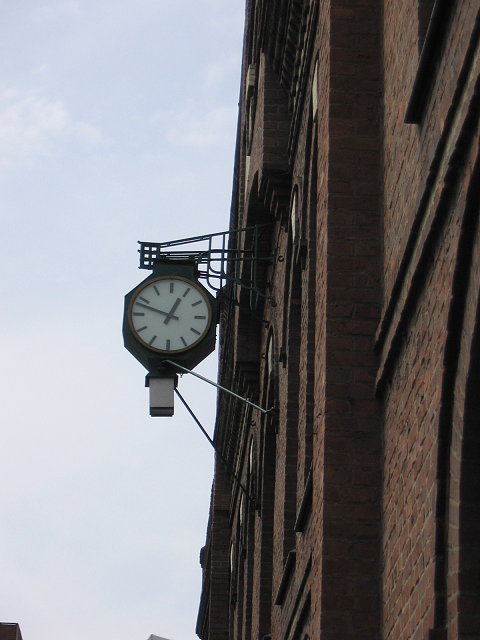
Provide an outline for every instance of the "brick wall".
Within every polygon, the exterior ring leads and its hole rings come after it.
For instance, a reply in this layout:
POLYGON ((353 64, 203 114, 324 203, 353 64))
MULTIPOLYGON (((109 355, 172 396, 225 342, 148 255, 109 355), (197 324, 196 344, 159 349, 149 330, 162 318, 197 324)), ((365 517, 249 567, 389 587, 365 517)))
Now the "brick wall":
POLYGON ((19 625, 16 623, 0 623, 0 640, 22 640, 22 637, 19 625))
POLYGON ((473 213, 478 176, 474 177, 478 154, 478 3, 466 2, 451 13, 434 72, 431 92, 426 100, 421 121, 414 125, 403 122, 405 100, 409 100, 418 63, 416 37, 418 25, 406 22, 407 11, 413 12, 415 3, 391 4, 385 6, 385 207, 384 312, 380 329, 381 365, 378 376, 384 408, 384 474, 383 601, 385 638, 459 637, 462 599, 460 531, 462 458, 465 393, 474 329, 478 320, 474 299, 468 304, 467 285, 472 293, 478 268, 473 260, 477 242, 474 238, 478 215, 473 213))
MULTIPOLYGON (((231 467, 227 475, 215 474, 223 506, 219 509, 214 492, 204 566, 200 635, 204 639, 339 639, 444 640, 479 637, 480 509, 478 475, 480 448, 478 433, 480 336, 479 139, 479 6, 474 0, 453 4, 440 0, 403 0, 277 1, 248 2, 232 222, 233 227, 269 222, 262 243, 263 255, 271 260, 259 270, 264 294, 252 305, 251 295, 239 285, 224 293, 221 333, 221 383, 273 410, 265 414, 224 397, 219 400, 215 437, 231 467)), ((250 249, 248 236, 240 249, 250 249)))

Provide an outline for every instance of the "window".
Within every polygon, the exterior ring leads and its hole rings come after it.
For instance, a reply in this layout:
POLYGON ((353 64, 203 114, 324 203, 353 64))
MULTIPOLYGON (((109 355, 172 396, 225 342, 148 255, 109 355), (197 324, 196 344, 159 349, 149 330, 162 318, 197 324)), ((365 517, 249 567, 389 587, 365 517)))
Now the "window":
POLYGON ((418 14, 418 52, 420 56, 423 47, 429 24, 431 19, 433 7, 435 3, 434 0, 418 0, 418 6, 417 10, 418 14))
POLYGON ((418 21, 419 47, 421 51, 418 68, 405 118, 405 123, 420 124, 428 101, 436 74, 438 61, 445 38, 448 23, 456 3, 450 0, 418 0, 418 21))

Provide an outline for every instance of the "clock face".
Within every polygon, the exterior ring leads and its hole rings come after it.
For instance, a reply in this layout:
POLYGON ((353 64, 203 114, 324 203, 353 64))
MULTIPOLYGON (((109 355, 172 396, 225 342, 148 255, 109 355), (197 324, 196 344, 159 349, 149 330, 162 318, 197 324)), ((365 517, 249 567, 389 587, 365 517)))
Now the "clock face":
POLYGON ((145 346, 154 351, 172 354, 192 348, 204 338, 210 327, 211 321, 211 308, 207 296, 195 282, 178 276, 165 276, 150 280, 137 290, 130 303, 129 310, 129 319, 130 327, 137 339, 145 346))

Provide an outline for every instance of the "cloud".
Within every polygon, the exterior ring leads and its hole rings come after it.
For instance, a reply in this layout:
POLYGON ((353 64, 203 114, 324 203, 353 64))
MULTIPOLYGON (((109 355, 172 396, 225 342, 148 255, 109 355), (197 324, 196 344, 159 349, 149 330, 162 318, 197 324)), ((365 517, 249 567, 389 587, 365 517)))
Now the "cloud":
POLYGON ((240 72, 238 55, 232 54, 221 60, 209 64, 202 70, 201 75, 204 87, 209 88, 218 85, 228 76, 234 74, 236 79, 240 72))
POLYGON ((80 14, 80 6, 78 1, 76 0, 67 0, 69 1, 63 3, 63 8, 65 12, 73 15, 77 15, 80 14))
POLYGON ((47 63, 43 63, 33 68, 33 73, 36 75, 40 75, 45 74, 51 71, 51 65, 47 63))
POLYGON ((238 9, 233 8, 232 3, 228 4, 223 0, 205 0, 206 4, 209 8, 207 20, 210 28, 223 34, 228 33, 236 34, 241 36, 243 32, 245 18, 244 3, 238 3, 238 9))
POLYGON ((90 146, 96 146, 105 142, 100 131, 91 124, 74 120, 69 113, 65 105, 60 101, 53 101, 32 93, 23 94, 16 89, 0 87, 0 167, 5 168, 25 159, 30 159, 37 155, 50 152, 54 143, 68 137, 72 137, 90 146))
POLYGON ((234 136, 237 113, 237 108, 232 106, 218 106, 204 112, 199 104, 191 104, 181 111, 163 110, 155 113, 152 117, 152 122, 159 124, 163 131, 166 139, 171 145, 196 149, 209 149, 226 145, 231 147, 234 136))
POLYGON ((80 15, 80 6, 78 0, 67 0, 62 2, 54 4, 42 5, 34 8, 31 15, 34 20, 38 22, 49 22, 58 18, 62 18, 64 16, 75 16, 80 15))

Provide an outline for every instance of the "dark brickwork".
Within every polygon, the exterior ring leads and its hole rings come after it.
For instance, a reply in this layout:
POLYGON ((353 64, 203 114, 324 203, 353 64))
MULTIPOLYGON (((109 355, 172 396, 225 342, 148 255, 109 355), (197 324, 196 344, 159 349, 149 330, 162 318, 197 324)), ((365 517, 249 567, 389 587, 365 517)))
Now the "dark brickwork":
POLYGON ((19 625, 16 623, 0 623, 0 640, 22 640, 22 637, 19 625))
POLYGON ((480 277, 479 43, 480 11, 478 0, 453 3, 442 0, 250 0, 247 4, 239 124, 231 218, 232 227, 270 223, 262 238, 262 251, 272 259, 259 272, 265 297, 255 300, 241 287, 230 287, 222 296, 220 383, 272 410, 266 415, 224 395, 219 396, 215 439, 230 467, 216 466, 206 546, 202 553, 203 585, 197 632, 203 640, 310 640, 480 640, 480 277))

